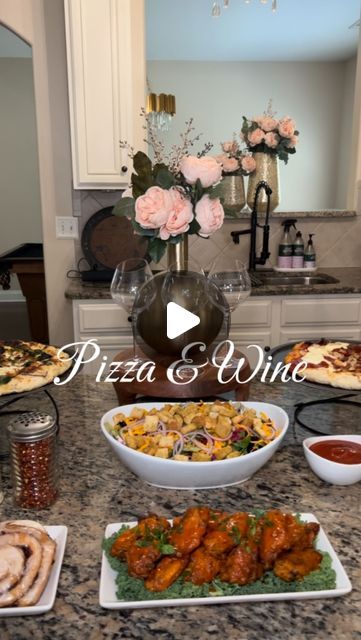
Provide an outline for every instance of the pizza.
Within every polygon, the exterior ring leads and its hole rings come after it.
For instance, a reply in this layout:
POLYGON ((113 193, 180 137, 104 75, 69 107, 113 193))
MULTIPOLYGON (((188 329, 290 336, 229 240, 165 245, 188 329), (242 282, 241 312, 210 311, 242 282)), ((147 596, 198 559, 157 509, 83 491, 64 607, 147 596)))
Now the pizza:
POLYGON ((303 361, 307 363, 307 368, 300 374, 308 381, 324 384, 343 389, 348 389, 361 390, 361 343, 336 342, 323 339, 316 342, 300 342, 295 344, 286 356, 284 360, 286 364, 291 364, 291 370, 299 363, 303 361))
POLYGON ((63 353, 62 358, 58 357, 59 348, 30 341, 14 340, 8 341, 0 340, 0 396, 12 393, 19 393, 31 390, 45 385, 49 383, 57 376, 63 373, 70 368, 72 361, 63 353))

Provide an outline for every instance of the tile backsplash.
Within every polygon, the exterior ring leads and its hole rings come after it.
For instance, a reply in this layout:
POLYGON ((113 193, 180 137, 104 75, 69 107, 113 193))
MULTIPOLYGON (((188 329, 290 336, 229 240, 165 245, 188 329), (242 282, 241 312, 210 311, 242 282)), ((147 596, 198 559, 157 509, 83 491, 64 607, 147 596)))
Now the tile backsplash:
MULTIPOLYGON (((351 218, 300 218, 296 227, 302 231, 303 239, 307 242, 309 233, 315 233, 314 242, 317 258, 317 265, 321 267, 361 267, 361 215, 351 218)), ((231 231, 249 228, 249 222, 244 219, 238 221, 226 220, 222 228, 209 239, 203 239, 195 235, 189 237, 190 257, 195 259, 206 269, 213 261, 221 257, 225 259, 238 258, 247 263, 249 251, 249 235, 241 236, 239 245, 234 244, 230 235, 231 231)), ((79 237, 87 221, 98 210, 115 204, 121 196, 121 191, 109 191, 85 190, 73 192, 73 211, 79 220, 79 237)), ((282 234, 281 223, 282 219, 270 217, 270 252, 269 267, 277 264, 278 245, 282 234)), ((76 255, 77 261, 83 256, 80 239, 76 243, 76 255)), ((262 230, 258 230, 259 245, 262 241, 262 230)), ((164 259, 157 267, 166 267, 164 259)))

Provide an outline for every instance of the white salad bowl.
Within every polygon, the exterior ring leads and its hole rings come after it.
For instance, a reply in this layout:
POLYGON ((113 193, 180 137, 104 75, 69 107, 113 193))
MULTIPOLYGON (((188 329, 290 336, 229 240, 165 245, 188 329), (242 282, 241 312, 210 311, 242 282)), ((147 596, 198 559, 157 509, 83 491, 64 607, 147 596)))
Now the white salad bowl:
POLYGON ((304 440, 303 443, 304 454, 309 465, 313 472, 320 478, 326 482, 336 485, 350 485, 355 483, 361 481, 361 464, 345 464, 332 461, 322 457, 310 449, 310 446, 318 442, 329 440, 342 440, 354 442, 361 444, 361 435, 339 435, 335 436, 329 436, 311 437, 304 440))
POLYGON ((141 407, 147 410, 160 409, 164 406, 164 402, 140 403, 118 407, 107 412, 101 419, 101 430, 112 450, 122 463, 143 481, 158 487, 174 489, 205 489, 228 486, 246 481, 268 462, 280 445, 287 431, 289 420, 287 413, 281 408, 275 405, 263 402, 241 402, 245 407, 254 409, 258 413, 263 412, 274 421, 275 425, 280 432, 274 440, 260 449, 240 457, 206 462, 179 461, 152 456, 132 449, 118 441, 107 431, 106 424, 113 424, 113 417, 120 412, 128 416, 134 407, 141 407))

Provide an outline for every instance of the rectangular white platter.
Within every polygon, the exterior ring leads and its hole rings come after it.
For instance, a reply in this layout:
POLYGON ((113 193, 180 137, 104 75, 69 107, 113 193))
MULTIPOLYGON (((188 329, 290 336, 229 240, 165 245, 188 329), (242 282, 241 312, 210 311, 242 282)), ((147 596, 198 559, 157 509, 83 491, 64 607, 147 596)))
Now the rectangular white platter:
MULTIPOLYGON (((185 598, 137 601, 118 600, 116 596, 116 586, 115 579, 117 574, 110 566, 104 552, 102 558, 99 602, 102 607, 108 609, 141 608, 178 606, 195 606, 209 604, 248 602, 316 599, 337 597, 349 593, 352 589, 351 583, 338 557, 321 526, 316 545, 320 551, 328 552, 332 560, 332 566, 336 573, 336 588, 331 590, 299 592, 226 596, 213 596, 197 598, 185 598)), ((135 526, 137 522, 117 523, 108 524, 105 531, 105 538, 109 537, 123 526, 135 526)), ((300 516, 303 521, 312 522, 318 522, 317 518, 311 513, 301 513, 300 516)))
POLYGON ((44 613, 52 609, 55 600, 60 573, 67 539, 67 526, 46 526, 45 528, 50 537, 56 541, 57 546, 55 558, 47 585, 41 597, 36 605, 25 607, 8 607, 0 608, 0 617, 32 615, 36 615, 44 613))

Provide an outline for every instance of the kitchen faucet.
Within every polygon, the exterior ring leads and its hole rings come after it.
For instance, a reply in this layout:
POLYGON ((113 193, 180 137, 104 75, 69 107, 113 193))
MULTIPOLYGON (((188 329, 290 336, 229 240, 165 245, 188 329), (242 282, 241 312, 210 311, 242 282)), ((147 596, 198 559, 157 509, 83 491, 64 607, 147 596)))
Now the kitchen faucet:
POLYGON ((270 198, 272 190, 266 181, 260 181, 257 186, 255 192, 253 207, 251 214, 251 226, 249 229, 238 231, 232 231, 231 235, 235 244, 239 244, 239 236, 242 235, 250 234, 250 243, 249 266, 249 271, 256 271, 256 264, 264 265, 269 257, 270 256, 269 247, 269 225, 270 203, 270 198), (259 193, 263 188, 267 197, 267 203, 266 216, 264 225, 258 224, 258 210, 257 212, 259 193), (262 228, 263 230, 263 242, 260 256, 257 256, 257 227, 262 228))

